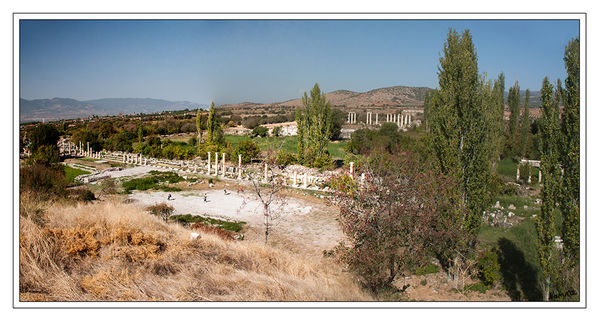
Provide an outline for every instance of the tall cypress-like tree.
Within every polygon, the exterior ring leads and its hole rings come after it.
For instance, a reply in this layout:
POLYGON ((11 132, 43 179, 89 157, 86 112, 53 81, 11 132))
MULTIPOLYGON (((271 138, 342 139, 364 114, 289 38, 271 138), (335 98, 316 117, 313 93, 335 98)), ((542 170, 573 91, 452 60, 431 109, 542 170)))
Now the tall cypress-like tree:
POLYGON ((330 102, 326 102, 326 96, 322 94, 317 82, 310 92, 310 98, 305 92, 302 101, 302 107, 297 110, 296 114, 296 118, 298 129, 298 152, 300 161, 311 161, 319 158, 323 156, 327 153, 327 146, 332 134, 331 128, 332 118, 332 112, 330 102))
POLYGON ((217 131, 217 129, 220 125, 217 120, 216 115, 214 104, 212 101, 209 109, 209 113, 206 126, 207 130, 207 142, 212 143, 215 141, 215 135, 217 131))
POLYGON ((517 80, 512 88, 510 88, 508 94, 508 103, 510 111, 510 114, 508 126, 508 131, 509 151, 512 156, 520 156, 521 147, 520 149, 520 143, 518 140, 518 132, 520 113, 520 90, 519 85, 517 80))
POLYGON ((529 105, 530 95, 530 91, 528 88, 526 91, 525 97, 524 110, 521 125, 521 141, 520 148, 521 146, 520 155, 524 157, 529 157, 530 135, 530 114, 529 105))
POLYGON ((563 231, 564 243, 569 263, 573 266, 578 264, 579 260, 580 225, 579 208, 580 198, 579 194, 580 178, 580 130, 579 126, 580 118, 580 67, 579 56, 580 46, 579 39, 573 39, 566 48, 564 60, 568 76, 565 81, 565 93, 563 97, 564 106, 564 110, 561 127, 562 138, 562 147, 560 161, 564 171, 562 195, 560 206, 564 220, 563 225, 563 231))
POLYGON ((198 146, 201 144, 202 140, 202 135, 203 131, 205 128, 206 127, 204 122, 202 122, 202 111, 199 107, 196 114, 196 128, 198 135, 197 140, 198 138, 198 146))
POLYGON ((468 208, 463 218, 463 226, 455 226, 464 231, 470 238, 466 241, 470 248, 474 248, 481 222, 482 212, 490 203, 488 184, 491 172, 492 144, 492 123, 494 111, 488 105, 491 94, 490 84, 486 84, 479 78, 477 61, 477 57, 470 33, 467 29, 460 35, 454 30, 450 30, 444 48, 444 56, 440 58, 439 76, 439 90, 433 93, 430 109, 431 135, 439 168, 442 174, 454 176, 460 183, 459 196, 468 208))
POLYGON ((561 170, 559 164, 559 149, 560 141, 559 114, 557 106, 558 97, 549 81, 547 77, 543 80, 541 92, 542 106, 541 105, 543 117, 540 128, 540 139, 539 150, 541 157, 541 170, 543 174, 544 183, 541 190, 542 198, 541 213, 537 216, 536 225, 539 256, 542 275, 542 280, 543 300, 548 301, 552 283, 551 279, 555 274, 555 267, 556 251, 553 238, 556 234, 556 219, 559 214, 559 209, 557 205, 561 191, 561 170))
POLYGON ((493 84, 492 91, 492 95, 487 103, 492 110, 491 114, 492 118, 491 122, 492 128, 491 130, 493 151, 492 154, 492 160, 493 170, 497 170, 497 162, 499 161, 505 142, 505 126, 503 118, 505 102, 504 98, 505 86, 505 77, 503 73, 500 73, 497 80, 493 84))

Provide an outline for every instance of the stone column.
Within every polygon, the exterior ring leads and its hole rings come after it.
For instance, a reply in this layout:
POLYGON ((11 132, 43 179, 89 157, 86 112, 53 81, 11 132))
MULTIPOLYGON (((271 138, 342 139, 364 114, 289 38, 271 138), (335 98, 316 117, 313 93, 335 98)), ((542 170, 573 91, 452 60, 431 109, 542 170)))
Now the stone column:
POLYGON ((347 123, 350 124, 351 124, 350 120, 351 114, 351 112, 348 112, 347 119, 347 123))
POLYGON ((215 152, 215 176, 218 176, 218 152, 215 152))
POLYGON ((293 178, 293 186, 297 186, 297 171, 294 171, 293 178))
POLYGON ((408 127, 410 127, 411 123, 411 115, 408 115, 408 127))
POLYGON ((355 162, 350 162, 350 176, 353 177, 354 173, 353 167, 354 163, 355 162))
POLYGON ((303 187, 306 188, 308 187, 307 177, 307 173, 304 173, 303 183, 303 187))
POLYGON ((520 177, 519 163, 518 165, 517 163, 517 170, 516 177, 516 181, 517 183, 520 177))
POLYGON ((122 155, 122 162, 125 163, 126 163, 126 157, 124 152, 122 155))
POLYGON ((222 153, 222 178, 225 178, 226 169, 225 167, 225 163, 226 153, 222 153))
POLYGON ((90 157, 90 151, 89 142, 87 142, 87 152, 86 156, 89 157, 90 157))
POLYGON ((208 173, 206 174, 210 175, 211 169, 211 152, 207 152, 208 158, 207 167, 207 171, 208 173))
POLYGON ((375 124, 378 125, 379 124, 378 119, 378 113, 376 113, 375 116, 375 124))
POLYGON ((397 116, 396 123, 399 129, 400 126, 401 114, 398 114, 397 116))
POLYGON ((241 180, 241 165, 242 159, 241 154, 238 154, 238 180, 241 180))
POLYGON ((538 180, 539 185, 541 183, 542 175, 541 170, 539 167, 538 180))

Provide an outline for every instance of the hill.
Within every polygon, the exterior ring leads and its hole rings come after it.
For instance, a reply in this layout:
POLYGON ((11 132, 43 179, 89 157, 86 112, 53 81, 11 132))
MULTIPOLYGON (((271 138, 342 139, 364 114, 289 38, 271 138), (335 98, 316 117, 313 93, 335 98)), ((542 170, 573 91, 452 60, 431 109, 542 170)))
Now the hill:
POLYGON ((152 113, 170 110, 194 109, 199 108, 206 108, 206 105, 194 103, 186 101, 170 101, 158 99, 144 98, 110 98, 82 101, 69 98, 60 98, 29 100, 20 98, 20 121, 30 121, 46 119, 47 120, 83 118, 93 115, 103 116, 108 115, 145 113, 152 113))
MULTIPOLYGON (((431 88, 421 87, 393 86, 371 90, 366 92, 357 92, 346 90, 336 90, 325 94, 327 98, 333 106, 350 108, 376 106, 399 107, 411 106, 418 107, 423 106, 425 93, 431 88)), ((219 108, 230 109, 241 109, 250 105, 255 108, 274 107, 294 107, 301 106, 302 102, 302 98, 298 98, 287 101, 262 104, 247 103, 237 104, 232 104, 219 106, 219 108)))
POLYGON ((349 273, 342 272, 340 267, 324 259, 317 260, 252 241, 226 241, 213 234, 200 232, 200 239, 190 240, 190 230, 176 223, 168 224, 133 205, 107 201, 84 204, 37 204, 25 195, 21 195, 19 259, 19 289, 21 301, 351 301, 373 300, 355 282, 349 273))

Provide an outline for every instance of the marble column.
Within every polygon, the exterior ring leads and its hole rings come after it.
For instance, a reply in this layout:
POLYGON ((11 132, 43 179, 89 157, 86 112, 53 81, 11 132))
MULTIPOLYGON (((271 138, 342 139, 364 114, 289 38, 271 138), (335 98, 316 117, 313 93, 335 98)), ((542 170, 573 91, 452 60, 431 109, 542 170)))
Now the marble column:
POLYGON ((207 152, 208 158, 207 167, 207 171, 208 173, 206 174, 210 175, 211 169, 211 152, 207 152))
POLYGON ((218 152, 215 152, 215 176, 218 176, 218 152))
POLYGON ((226 153, 222 153, 222 178, 225 178, 226 169, 225 167, 225 163, 226 153))
POLYGON ((238 154, 238 170, 237 168, 238 174, 238 180, 241 180, 241 165, 242 159, 241 154, 238 154))

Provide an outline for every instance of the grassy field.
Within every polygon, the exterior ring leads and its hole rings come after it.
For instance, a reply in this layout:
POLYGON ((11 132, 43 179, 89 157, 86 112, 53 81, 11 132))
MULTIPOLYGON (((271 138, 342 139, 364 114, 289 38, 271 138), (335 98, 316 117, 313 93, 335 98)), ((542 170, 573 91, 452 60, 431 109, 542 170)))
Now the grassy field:
MULTIPOLYGON (((498 173, 513 181, 515 179, 517 171, 517 165, 512 158, 501 159, 498 165, 498 173)), ((531 179, 535 184, 538 179, 538 173, 539 169, 535 167, 532 167, 531 179)))
MULTIPOLYGON (((238 143, 244 140, 251 140, 259 146, 260 150, 275 149, 281 148, 284 151, 288 153, 297 153, 297 136, 271 137, 257 137, 253 138, 249 136, 225 135, 225 140, 230 143, 235 147, 238 143)), ((343 159, 345 156, 344 147, 347 141, 339 141, 337 142, 329 142, 328 147, 328 151, 333 159, 343 159)))
POLYGON ((517 208, 512 210, 516 215, 525 218, 517 225, 507 229, 482 225, 478 238, 480 247, 484 249, 496 249, 499 255, 500 271, 503 281, 503 286, 514 301, 537 301, 542 299, 539 284, 540 270, 538 252, 536 247, 537 237, 532 215, 540 213, 540 207, 534 203, 534 199, 518 196, 501 196, 496 199, 506 210, 509 205, 513 205, 517 208), (525 204, 528 208, 524 209, 525 204))
POLYGON ((74 178, 77 176, 85 174, 89 174, 90 172, 75 168, 69 166, 65 166, 64 168, 65 172, 65 177, 66 175, 67 182, 72 183, 74 182, 74 178))

